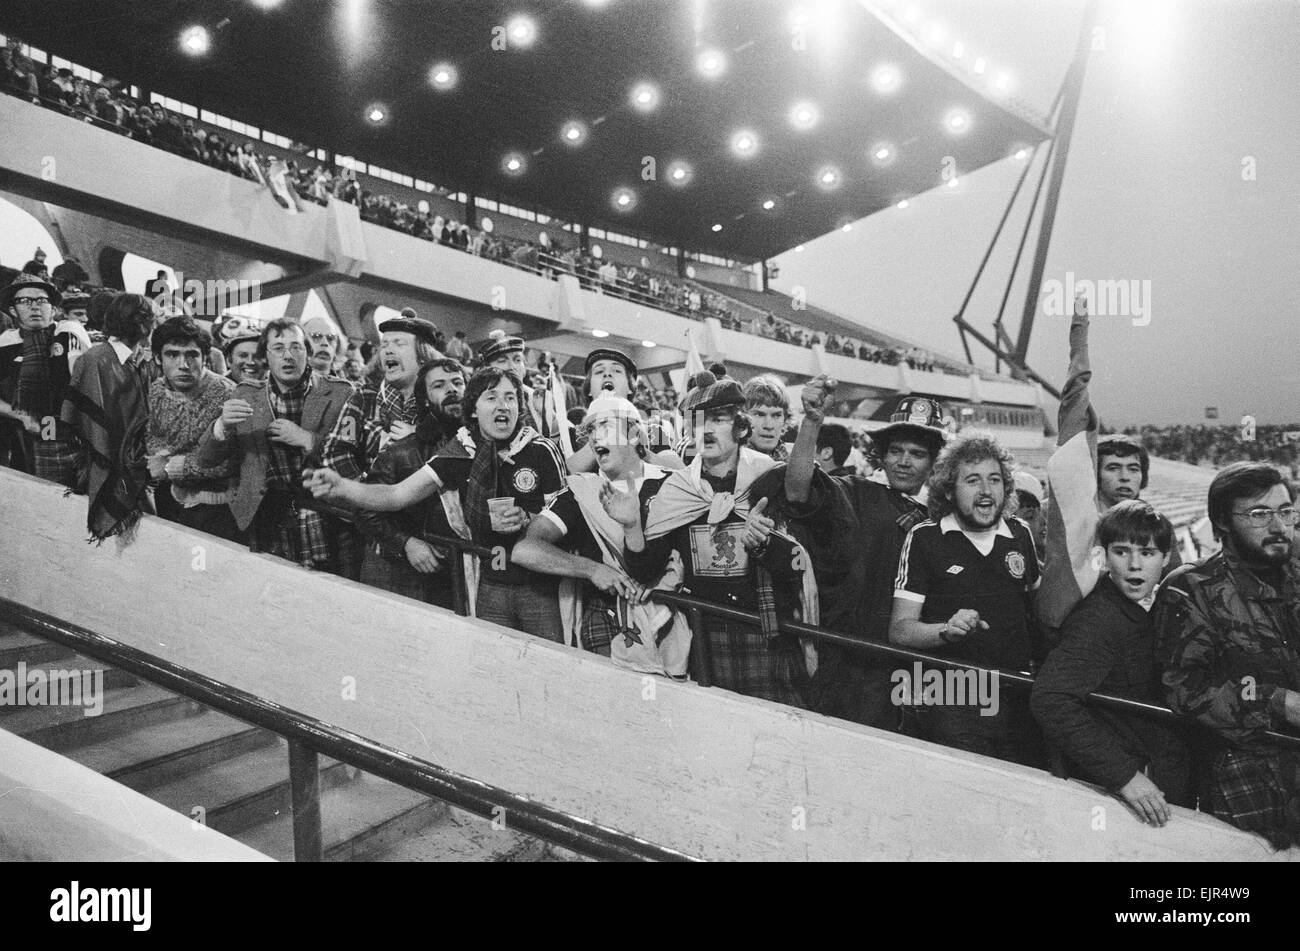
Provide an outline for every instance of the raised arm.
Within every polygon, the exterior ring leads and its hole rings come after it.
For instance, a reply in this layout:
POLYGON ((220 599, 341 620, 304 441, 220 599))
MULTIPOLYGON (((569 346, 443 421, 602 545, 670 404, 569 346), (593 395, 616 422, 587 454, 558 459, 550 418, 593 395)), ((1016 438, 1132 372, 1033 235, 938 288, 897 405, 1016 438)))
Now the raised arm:
POLYGON ((803 416, 792 452, 787 464, 785 486, 785 493, 788 500, 795 503, 807 502, 811 484, 816 468, 816 445, 819 431, 825 415, 825 406, 835 387, 835 381, 823 374, 815 377, 805 384, 801 396, 803 407, 803 416))

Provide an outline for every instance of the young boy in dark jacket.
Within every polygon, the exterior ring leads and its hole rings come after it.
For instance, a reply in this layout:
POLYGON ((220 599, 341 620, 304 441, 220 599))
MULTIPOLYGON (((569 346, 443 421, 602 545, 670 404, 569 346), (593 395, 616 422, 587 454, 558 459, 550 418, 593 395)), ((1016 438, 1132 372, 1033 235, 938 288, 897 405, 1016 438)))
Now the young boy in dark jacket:
POLYGON ((1161 683, 1156 664, 1154 625, 1150 613, 1156 587, 1169 560, 1173 541, 1172 524, 1144 501, 1128 500, 1111 507, 1100 519, 1096 535, 1105 570, 1095 588, 1071 612, 1061 630, 1061 639, 1040 671, 1031 698, 1031 709, 1049 742, 1064 754, 1079 776, 1116 792, 1144 822, 1163 826, 1169 819, 1168 803, 1193 806, 1189 751, 1179 728, 1141 716, 1119 713, 1088 704, 1083 698, 1091 691, 1161 704, 1161 683))

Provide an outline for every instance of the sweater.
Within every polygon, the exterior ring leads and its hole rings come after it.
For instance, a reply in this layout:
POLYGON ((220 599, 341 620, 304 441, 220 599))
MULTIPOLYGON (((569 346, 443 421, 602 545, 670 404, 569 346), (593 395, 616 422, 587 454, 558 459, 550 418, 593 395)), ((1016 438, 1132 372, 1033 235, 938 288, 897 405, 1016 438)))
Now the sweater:
POLYGON ((164 452, 171 456, 181 455, 185 457, 182 475, 172 481, 172 495, 185 507, 200 504, 226 504, 233 494, 232 480, 238 471, 237 461, 232 458, 223 459, 215 465, 206 467, 199 465, 196 450, 199 442, 221 413, 223 404, 233 395, 234 383, 205 368, 193 394, 186 395, 173 390, 162 376, 151 382, 149 401, 150 414, 146 437, 147 452, 151 455, 164 452))

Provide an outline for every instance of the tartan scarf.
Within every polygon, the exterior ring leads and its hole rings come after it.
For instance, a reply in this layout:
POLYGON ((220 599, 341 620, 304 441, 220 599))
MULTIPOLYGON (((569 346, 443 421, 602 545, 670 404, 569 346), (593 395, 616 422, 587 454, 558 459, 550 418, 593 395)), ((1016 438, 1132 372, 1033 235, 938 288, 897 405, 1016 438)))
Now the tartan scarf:
POLYGON ((95 346, 109 349, 108 359, 90 361, 91 353, 82 358, 84 365, 66 395, 72 411, 69 418, 79 430, 87 457, 88 528, 92 542, 98 544, 111 537, 120 536, 123 544, 129 544, 133 539, 146 498, 148 475, 146 459, 146 429, 148 420, 147 387, 135 355, 121 364, 110 342, 95 346))
POLYGON ((377 390, 373 391, 373 403, 368 406, 363 422, 365 430, 365 450, 368 469, 389 440, 388 429, 395 420, 416 424, 419 419, 419 407, 413 393, 407 396, 386 381, 381 381, 377 390))
POLYGON ((36 330, 19 329, 22 346, 15 405, 39 421, 48 416, 58 416, 60 407, 54 405, 53 382, 49 365, 50 353, 54 342, 55 328, 52 324, 36 330))
POLYGON ((465 509, 466 521, 474 541, 481 543, 489 539, 492 533, 488 499, 498 497, 502 462, 513 463, 515 455, 541 435, 530 426, 522 425, 506 448, 501 448, 500 444, 491 439, 481 438, 473 456, 465 492, 465 509))
MULTIPOLYGON (((303 454, 300 449, 268 440, 268 458, 267 481, 269 485, 298 494, 298 478, 302 471, 303 454)), ((308 367, 300 381, 283 392, 274 380, 269 380, 266 389, 268 400, 273 417, 287 419, 300 425, 307 395, 313 386, 312 368, 308 367)))

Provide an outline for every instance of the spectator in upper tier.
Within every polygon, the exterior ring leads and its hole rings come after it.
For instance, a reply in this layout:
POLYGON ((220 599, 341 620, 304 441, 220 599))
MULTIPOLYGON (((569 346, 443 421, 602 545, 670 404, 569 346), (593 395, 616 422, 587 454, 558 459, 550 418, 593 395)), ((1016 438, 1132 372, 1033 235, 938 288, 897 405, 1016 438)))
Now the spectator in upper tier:
POLYGON ((1295 753, 1269 744, 1263 734, 1270 730, 1296 733, 1300 726, 1300 561, 1291 556, 1297 518, 1294 489, 1272 465, 1242 462, 1230 465, 1216 473, 1208 492, 1208 516, 1223 547, 1218 553, 1172 574, 1161 588, 1156 605, 1157 642, 1163 655, 1165 698, 1175 712, 1194 718, 1214 733, 1208 762, 1209 807, 1216 816, 1242 828, 1264 834, 1277 849, 1300 844, 1300 784, 1295 753))
POLYGON ((1047 738, 1080 772, 1081 777, 1117 792, 1145 822, 1163 826, 1169 819, 1168 804, 1194 806, 1190 753, 1180 729, 1145 717, 1126 715, 1089 705, 1084 698, 1093 691, 1158 705, 1163 697, 1155 654, 1155 627, 1149 612, 1173 543, 1173 525, 1147 503, 1129 499, 1108 510, 1098 523, 1098 540, 1104 554, 1106 574, 1067 618, 1060 643, 1049 655, 1036 680, 1031 700, 1032 711, 1047 738))
POLYGON ((779 378, 770 374, 763 374, 751 378, 742 388, 746 399, 745 413, 752 422, 753 430, 749 443, 751 449, 769 455, 776 463, 789 460, 789 447, 782 440, 790 416, 788 400, 785 387, 779 378))
POLYGON ((235 384, 209 370, 204 364, 212 342, 207 332, 190 317, 175 317, 164 322, 152 334, 151 347, 163 371, 150 387, 147 445, 149 470, 155 482, 155 506, 159 516, 232 541, 241 539, 229 507, 237 467, 233 459, 225 459, 209 469, 199 465, 195 449, 221 413, 223 404, 235 389, 235 384))

